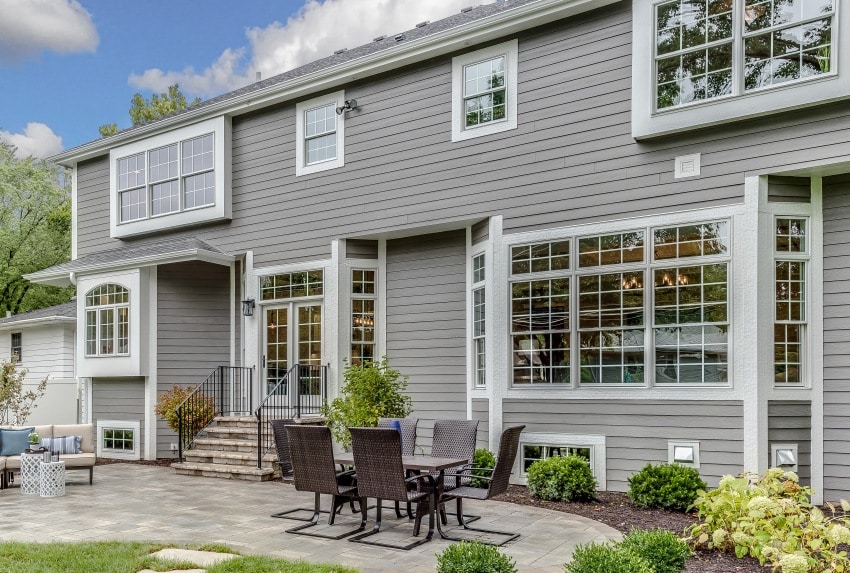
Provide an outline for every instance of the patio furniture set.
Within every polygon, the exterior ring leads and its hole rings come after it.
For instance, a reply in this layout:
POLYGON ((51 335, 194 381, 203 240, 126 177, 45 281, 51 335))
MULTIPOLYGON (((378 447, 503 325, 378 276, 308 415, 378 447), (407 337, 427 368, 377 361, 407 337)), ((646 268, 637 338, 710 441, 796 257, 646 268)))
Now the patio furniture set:
POLYGON ((8 488, 14 477, 15 472, 21 472, 22 493, 40 494, 43 488, 46 498, 64 494, 65 472, 72 470, 87 470, 89 474, 89 483, 93 484, 93 470, 96 461, 95 444, 95 432, 93 424, 69 424, 65 425, 39 425, 23 427, 0 427, 0 489, 8 488), (28 455, 24 453, 29 444, 28 437, 33 432, 37 433, 40 439, 39 445, 60 457, 54 461, 44 460, 42 452, 35 455, 28 455), (27 462, 30 466, 25 469, 27 462))
POLYGON ((416 419, 381 419, 377 428, 351 428, 352 452, 335 452, 330 429, 320 425, 295 425, 289 420, 274 420, 272 424, 284 479, 291 477, 297 490, 313 492, 315 496, 314 507, 285 511, 271 516, 307 522, 285 531, 289 533, 339 540, 347 537, 352 542, 408 550, 430 541, 436 530, 442 538, 457 541, 463 540, 442 529, 449 522, 445 503, 455 500, 457 524, 465 530, 500 537, 498 542, 480 539, 484 543, 502 545, 519 537, 518 533, 488 530, 468 526, 479 517, 463 515, 463 499, 487 500, 506 491, 524 425, 508 428, 502 433, 496 465, 486 477, 477 472, 476 479, 487 483, 487 487, 472 487, 472 465, 478 422, 465 420, 439 420, 434 423, 432 450, 429 455, 415 453, 416 419), (428 515, 428 530, 425 536, 405 545, 392 544, 373 537, 381 532, 383 501, 395 502, 396 518, 413 520, 413 537, 419 537, 423 518, 428 515), (347 503, 355 513, 355 502, 359 508, 360 522, 358 527, 337 533, 315 533, 309 530, 318 525, 321 513, 328 513, 328 529, 334 525, 335 517, 347 503), (367 511, 374 507, 376 511, 374 527, 366 532, 367 511), (329 510, 321 510, 321 494, 332 496, 329 510), (298 517, 294 513, 306 510, 313 512, 309 518, 298 517), (366 506, 369 498, 376 500, 375 506, 366 506), (406 505, 406 514, 401 511, 401 503, 406 505))

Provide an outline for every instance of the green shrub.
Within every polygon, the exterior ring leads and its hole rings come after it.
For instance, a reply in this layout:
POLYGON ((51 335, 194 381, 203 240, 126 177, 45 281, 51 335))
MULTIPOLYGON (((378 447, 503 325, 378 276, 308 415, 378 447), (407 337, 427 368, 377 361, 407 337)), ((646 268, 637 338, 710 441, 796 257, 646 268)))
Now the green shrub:
POLYGON ((346 365, 343 372, 344 383, 337 398, 329 405, 323 406, 322 413, 325 417, 335 439, 344 447, 350 446, 351 439, 348 427, 375 427, 379 418, 406 418, 412 411, 412 398, 404 394, 407 388, 408 377, 389 367, 386 355, 378 361, 361 364, 346 365))
MULTIPOLYGON (((215 400, 212 395, 200 394, 185 408, 183 422, 184 428, 191 435, 184 435, 184 440, 188 443, 215 417, 215 400)), ((179 433, 179 426, 177 409, 195 389, 194 387, 183 387, 173 384, 172 388, 159 394, 155 408, 155 413, 166 421, 168 425, 175 433, 179 433)))
POLYGON ((648 561, 631 551, 620 547, 615 544, 600 544, 592 543, 587 545, 577 547, 574 552, 571 561, 564 566, 565 573, 654 573, 652 567, 648 561))
MULTIPOLYGON (((492 472, 486 470, 491 470, 495 467, 496 461, 495 455, 490 451, 486 449, 476 449, 474 453, 472 464, 473 468, 478 468, 472 471, 473 476, 491 477, 492 472)), ((489 480, 484 480, 473 478, 470 483, 470 487, 485 488, 489 487, 489 480)))
POLYGON ((619 546, 640 556, 650 563, 655 573, 679 573, 684 569, 686 561, 692 553, 686 542, 670 531, 661 529, 652 530, 633 530, 623 538, 619 546))
POLYGON ((540 499, 554 501, 588 501, 596 498, 596 488, 597 484, 588 462, 582 457, 575 455, 563 456, 556 456, 534 462, 528 469, 528 487, 532 495, 540 499))
MULTIPOLYGON (((748 555, 757 559, 763 564, 768 563, 783 573, 802 573, 828 571, 850 571, 850 560, 841 545, 850 543, 850 518, 836 515, 836 509, 829 504, 830 516, 808 502, 814 490, 800 485, 795 473, 773 468, 760 477, 753 474, 742 474, 738 477, 723 476, 718 488, 708 493, 701 491, 695 502, 700 522, 690 527, 691 540, 695 547, 734 552, 739 558, 748 555)), ((850 503, 842 500, 841 505, 844 512, 850 511, 850 503)))
POLYGON ((647 464, 642 470, 628 478, 629 487, 628 496, 637 507, 660 508, 683 511, 687 511, 692 505, 697 496, 697 492, 706 489, 706 484, 700 477, 697 469, 676 464, 661 464, 657 465, 647 464))
POLYGON ((449 546, 441 553, 437 555, 437 573, 516 573, 517 569, 512 558, 501 553, 497 547, 488 545, 475 541, 462 541, 449 546))

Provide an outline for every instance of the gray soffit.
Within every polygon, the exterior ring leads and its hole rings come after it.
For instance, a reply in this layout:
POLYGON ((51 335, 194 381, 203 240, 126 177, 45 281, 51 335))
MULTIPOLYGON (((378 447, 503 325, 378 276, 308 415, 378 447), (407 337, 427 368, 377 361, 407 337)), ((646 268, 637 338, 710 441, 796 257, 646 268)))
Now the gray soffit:
POLYGON ((186 124, 221 115, 238 115, 285 101, 301 98, 400 67, 497 39, 524 30, 615 3, 621 0, 500 0, 495 3, 476 7, 404 32, 377 38, 370 43, 342 51, 336 46, 337 52, 330 56, 204 101, 197 105, 151 122, 126 129, 112 136, 92 141, 50 157, 49 161, 69 165, 104 154, 111 148, 186 124))
POLYGON ((71 285, 71 276, 99 272, 109 272, 186 261, 202 261, 229 266, 236 258, 224 253, 201 240, 194 237, 173 237, 165 240, 123 247, 95 253, 39 271, 24 275, 26 279, 34 282, 59 286, 71 285))
POLYGON ((77 305, 76 300, 67 303, 50 307, 39 309, 0 319, 0 330, 11 330, 33 324, 52 323, 76 323, 76 311, 77 305))

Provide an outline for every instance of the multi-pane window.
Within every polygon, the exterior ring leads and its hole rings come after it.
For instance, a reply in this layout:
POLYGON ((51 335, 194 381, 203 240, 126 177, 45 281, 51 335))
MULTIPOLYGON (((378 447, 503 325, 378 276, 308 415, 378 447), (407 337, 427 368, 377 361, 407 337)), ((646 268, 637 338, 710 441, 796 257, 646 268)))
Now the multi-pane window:
POLYGON ((603 265, 643 262, 644 258, 644 231, 590 237, 578 239, 579 253, 578 258, 580 267, 591 267, 603 265))
POLYGON ((485 323, 485 261, 484 254, 480 254, 473 257, 472 314, 472 334, 474 361, 474 382, 476 386, 482 387, 486 384, 485 371, 485 336, 486 332, 485 323))
POLYGON ((832 29, 835 12, 834 0, 667 0, 654 4, 655 38, 656 109, 663 109, 724 96, 741 94, 755 89, 829 73, 833 67, 833 48, 832 29))
POLYGON ((261 287, 261 300, 287 299, 323 295, 323 270, 315 270, 295 272, 266 276, 262 278, 261 287))
POLYGON ((22 333, 18 332, 19 333, 11 333, 11 360, 14 362, 22 362, 22 333))
POLYGON ((117 190, 119 197, 119 221, 123 223, 164 215, 215 204, 214 133, 204 135, 129 156, 117 159, 117 190))
POLYGON ((335 159, 337 155, 336 150, 337 146, 336 127, 337 117, 335 111, 335 105, 331 103, 317 108, 306 110, 304 120, 304 139, 306 166, 335 159))
POLYGON ((553 457, 576 455, 586 459, 590 464, 592 451, 590 447, 572 446, 562 446, 523 444, 522 453, 522 469, 521 473, 526 473, 531 465, 535 462, 553 457))
POLYGON ((351 294, 351 364, 362 364, 375 360, 375 347, 376 343, 375 328, 376 282, 376 271, 372 269, 353 269, 352 273, 351 294))
POLYGON ((463 90, 465 117, 465 127, 469 128, 504 120, 506 116, 506 89, 505 76, 506 56, 500 56, 495 58, 465 66, 463 70, 463 90))
POLYGON ((776 218, 774 276, 775 307, 774 338, 774 383, 785 385, 798 385, 803 383, 803 353, 806 322, 806 265, 807 261, 806 230, 806 220, 802 218, 776 218))
POLYGON ((102 433, 102 449, 117 452, 133 452, 135 449, 135 430, 129 429, 103 428, 102 433))
POLYGON ((120 285, 109 283, 95 287, 86 294, 85 328, 86 338, 86 356, 129 355, 129 290, 120 285))

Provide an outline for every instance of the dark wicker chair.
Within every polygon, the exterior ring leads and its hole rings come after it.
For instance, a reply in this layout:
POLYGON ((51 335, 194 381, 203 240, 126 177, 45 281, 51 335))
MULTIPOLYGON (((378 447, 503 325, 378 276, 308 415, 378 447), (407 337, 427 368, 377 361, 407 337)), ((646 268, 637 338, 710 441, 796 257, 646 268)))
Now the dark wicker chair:
POLYGON ((339 539, 364 531, 366 523, 366 505, 356 485, 351 485, 351 473, 337 474, 334 462, 333 443, 330 430, 327 426, 303 425, 291 425, 285 427, 288 435, 293 468, 295 488, 299 491, 315 492, 315 502, 314 511, 309 523, 287 530, 287 532, 329 539, 339 539), (333 536, 302 531, 317 525, 321 511, 320 506, 321 493, 333 496, 329 515, 328 524, 333 526, 338 508, 350 500, 358 500, 360 504, 361 520, 359 528, 333 536))
POLYGON ((357 484, 359 495, 377 499, 377 509, 375 525, 372 531, 351 538, 350 541, 405 550, 418 546, 432 538, 434 529, 434 499, 431 493, 436 484, 429 474, 417 475, 406 478, 402 460, 401 437, 397 431, 387 428, 350 428, 355 468, 357 472, 357 484), (429 530, 425 538, 403 546, 367 540, 365 539, 380 532, 382 520, 382 500, 410 503, 415 503, 425 499, 429 499, 429 530), (410 488, 408 484, 427 480, 431 488, 410 488))
MULTIPOLYGON (((495 466, 490 477, 482 477, 478 478, 489 482, 489 488, 474 488, 467 485, 461 485, 449 491, 444 491, 440 496, 439 502, 441 503, 455 499, 458 503, 458 515, 462 517, 462 499, 469 499, 487 500, 505 492, 509 484, 509 480, 516 456, 519 444, 520 434, 526 426, 514 426, 504 430, 501 436, 499 450, 495 466)), ((519 537, 520 533, 513 533, 468 527, 467 523, 461 518, 459 520, 464 529, 487 534, 508 536, 502 542, 497 543, 478 539, 485 544, 501 546, 519 537)), ((463 538, 452 537, 443 533, 444 538, 455 541, 463 541, 463 538)), ((461 478, 469 474, 463 471, 459 476, 461 478)))
MULTIPOLYGON (((278 463, 282 479, 290 483, 294 477, 290 449, 289 438, 285 426, 292 425, 296 422, 292 419, 277 419, 270 422, 275 442, 276 450, 278 457, 278 463)), ((313 517, 300 517, 293 514, 297 513, 312 512, 314 508, 308 508, 304 507, 280 512, 272 514, 271 517, 289 519, 299 521, 311 521, 313 517)))
MULTIPOLYGON (((401 428, 401 439, 402 455, 409 456, 415 454, 415 445, 417 434, 418 419, 410 418, 379 418, 377 424, 377 428, 389 428, 393 427, 393 422, 398 421, 401 428)), ((395 502, 395 512, 397 517, 401 518, 405 517, 401 512, 400 506, 399 502, 395 502)), ((407 504, 407 517, 413 518, 410 504, 407 504)))
MULTIPOLYGON (((478 420, 438 420, 434 422, 433 433, 433 439, 431 455, 439 457, 456 458, 465 458, 472 462, 476 445, 478 420)), ((450 476, 444 480, 443 491, 449 491, 461 485, 468 485, 471 477, 463 477, 464 469, 467 476, 471 476, 472 463, 463 466, 447 470, 446 474, 450 476)), ((443 525, 447 523, 445 508, 442 504, 438 508, 443 525)), ((458 523, 462 525, 460 507, 462 501, 458 497, 458 508, 457 515, 458 523)), ((480 516, 466 515, 465 519, 467 524, 481 517, 480 516)), ((433 478, 438 479, 439 474, 432 474, 433 478)))

